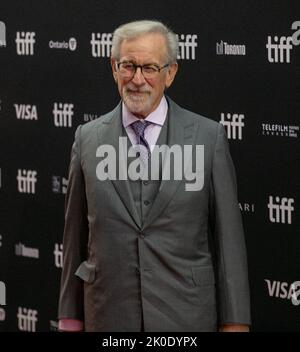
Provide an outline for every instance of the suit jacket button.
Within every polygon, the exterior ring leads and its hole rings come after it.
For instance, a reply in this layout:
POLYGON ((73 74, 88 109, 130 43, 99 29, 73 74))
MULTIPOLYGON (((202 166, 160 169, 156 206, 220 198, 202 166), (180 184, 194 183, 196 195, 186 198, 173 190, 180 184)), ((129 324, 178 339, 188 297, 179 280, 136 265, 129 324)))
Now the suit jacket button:
POLYGON ((144 203, 144 205, 148 206, 150 203, 148 200, 145 200, 144 203))

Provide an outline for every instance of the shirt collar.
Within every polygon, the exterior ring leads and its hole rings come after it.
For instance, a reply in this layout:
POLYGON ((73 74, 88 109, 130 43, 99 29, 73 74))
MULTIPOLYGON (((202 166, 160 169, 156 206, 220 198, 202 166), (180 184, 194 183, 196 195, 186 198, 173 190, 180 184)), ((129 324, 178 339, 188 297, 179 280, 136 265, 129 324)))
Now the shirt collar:
MULTIPOLYGON (((157 108, 145 118, 145 120, 157 125, 162 126, 163 126, 164 123, 167 115, 168 105, 166 98, 163 96, 157 108)), ((128 127, 131 124, 136 121, 140 120, 130 112, 124 103, 123 101, 122 103, 122 121, 124 128, 128 127)))

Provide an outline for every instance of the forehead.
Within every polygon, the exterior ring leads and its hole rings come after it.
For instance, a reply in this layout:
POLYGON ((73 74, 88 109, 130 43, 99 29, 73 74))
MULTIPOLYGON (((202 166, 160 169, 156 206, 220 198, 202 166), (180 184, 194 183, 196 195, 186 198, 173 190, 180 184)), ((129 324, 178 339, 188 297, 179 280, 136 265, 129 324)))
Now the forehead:
POLYGON ((165 38, 162 34, 156 33, 148 33, 150 34, 143 35, 136 38, 130 39, 126 39, 121 43, 120 50, 120 57, 122 58, 126 57, 128 59, 133 59, 137 61, 154 60, 159 61, 163 61, 165 58, 167 53, 166 42, 165 38))

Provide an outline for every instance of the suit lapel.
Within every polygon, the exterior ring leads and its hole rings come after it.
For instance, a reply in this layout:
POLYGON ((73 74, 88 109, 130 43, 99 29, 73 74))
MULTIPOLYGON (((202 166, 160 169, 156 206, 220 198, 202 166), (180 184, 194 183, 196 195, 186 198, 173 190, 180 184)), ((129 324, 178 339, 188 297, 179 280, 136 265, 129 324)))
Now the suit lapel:
MULTIPOLYGON (((128 212, 136 224, 140 229, 141 225, 141 221, 139 217, 138 213, 136 209, 133 197, 128 180, 119 180, 119 174, 120 168, 119 160, 120 162, 119 154, 119 137, 123 137, 123 131, 121 115, 121 102, 102 122, 102 123, 98 128, 98 142, 100 146, 105 144, 113 146, 116 153, 116 179, 113 179, 113 175, 110 175, 110 179, 121 200, 125 206, 128 212)), ((125 145, 120 152, 124 155, 121 156, 121 161, 127 160, 126 153, 127 155, 127 148, 125 145)), ((124 163, 120 164, 124 167, 128 165, 124 163)), ((127 137, 127 142, 130 143, 129 139, 127 137)), ((123 170, 123 172, 127 173, 127 170, 123 170)))
MULTIPOLYGON (((168 98, 169 109, 168 110, 168 119, 169 123, 168 130, 168 146, 170 147, 173 145, 179 145, 184 151, 184 145, 193 145, 195 137, 197 128, 196 124, 192 121, 188 122, 183 118, 185 114, 183 109, 182 109, 170 99, 168 98)), ((161 214, 167 205, 171 200, 179 186, 182 180, 162 180, 158 193, 147 217, 145 220, 143 227, 147 227, 152 222, 161 214)))

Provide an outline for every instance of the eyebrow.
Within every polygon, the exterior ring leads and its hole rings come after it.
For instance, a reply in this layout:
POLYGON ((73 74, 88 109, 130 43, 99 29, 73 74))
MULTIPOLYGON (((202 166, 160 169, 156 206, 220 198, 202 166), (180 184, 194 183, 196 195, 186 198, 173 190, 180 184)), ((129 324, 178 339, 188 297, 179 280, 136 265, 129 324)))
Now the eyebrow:
MULTIPOLYGON (((132 63, 136 65, 137 65, 136 61, 134 60, 121 60, 120 62, 132 63)), ((148 62, 150 63, 145 63, 142 65, 140 66, 150 65, 161 66, 157 63, 153 62, 148 62)))

